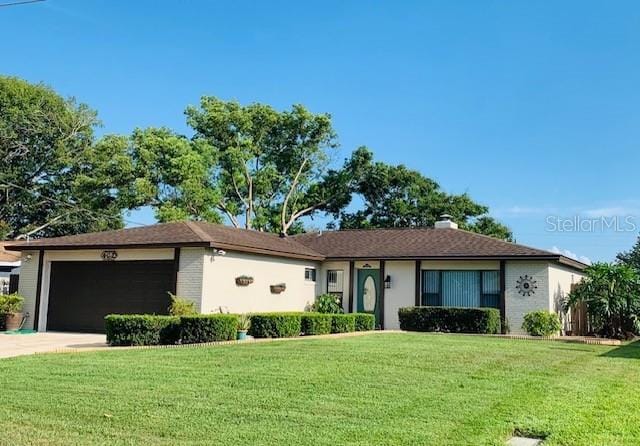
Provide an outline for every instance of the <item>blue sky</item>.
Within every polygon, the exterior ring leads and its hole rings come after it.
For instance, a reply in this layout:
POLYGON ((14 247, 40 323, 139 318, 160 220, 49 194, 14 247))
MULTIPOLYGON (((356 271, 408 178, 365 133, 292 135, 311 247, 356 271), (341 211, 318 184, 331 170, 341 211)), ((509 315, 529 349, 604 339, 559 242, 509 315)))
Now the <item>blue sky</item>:
MULTIPOLYGON (((611 260, 617 252, 631 247, 640 228, 640 108, 640 2, 541 1, 369 2, 352 1, 296 2, 246 2, 119 0, 88 1, 48 0, 44 3, 0 8, 0 73, 46 83, 65 96, 71 95, 97 109, 104 124, 101 133, 126 133, 136 127, 165 125, 187 133, 182 110, 206 94, 247 103, 257 101, 283 108, 299 102, 318 112, 331 112, 341 143, 340 160, 358 145, 368 145, 382 161, 405 164, 435 179, 450 193, 468 192, 514 230, 518 242, 542 248, 564 250, 595 260, 611 260), (560 232, 555 217, 591 219, 577 231, 566 225, 560 232), (618 218, 619 229, 601 228, 602 219, 618 218)), ((130 220, 152 222, 149 211, 131 214, 130 220)))

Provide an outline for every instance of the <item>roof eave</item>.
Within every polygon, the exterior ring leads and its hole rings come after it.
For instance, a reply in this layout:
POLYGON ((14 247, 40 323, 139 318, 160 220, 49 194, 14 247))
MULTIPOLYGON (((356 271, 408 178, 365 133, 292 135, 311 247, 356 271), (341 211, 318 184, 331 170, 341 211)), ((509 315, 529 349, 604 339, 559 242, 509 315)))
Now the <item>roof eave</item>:
POLYGON ((277 251, 232 244, 203 241, 201 242, 186 242, 160 243, 104 244, 64 245, 30 244, 27 243, 14 245, 6 245, 5 249, 13 251, 37 251, 41 250, 54 251, 84 250, 91 249, 149 249, 190 247, 219 248, 234 251, 252 253, 273 256, 308 260, 321 261, 326 258, 321 255, 302 254, 283 251, 277 251))
POLYGON ((330 260, 334 261, 341 260, 524 260, 528 259, 537 260, 558 260, 559 256, 553 255, 468 255, 449 255, 427 256, 417 256, 414 255, 410 256, 327 256, 325 260, 330 260))
POLYGON ((63 244, 59 245, 33 244, 6 245, 4 249, 12 251, 28 251, 51 250, 75 250, 98 249, 142 249, 165 248, 194 247, 211 247, 210 242, 169 242, 165 243, 142 243, 120 244, 87 244, 79 245, 63 244))
POLYGON ((414 260, 440 260, 444 261, 459 260, 481 261, 482 260, 503 260, 507 261, 512 260, 541 260, 554 261, 566 266, 574 268, 580 271, 584 270, 588 265, 576 260, 560 255, 548 254, 540 255, 508 255, 484 256, 462 255, 432 256, 339 256, 326 256, 325 261, 349 261, 378 260, 405 260, 409 261, 414 260))
POLYGON ((224 243, 211 242, 210 247, 226 249, 232 251, 249 253, 260 254, 278 257, 290 258, 307 260, 320 261, 325 260, 325 257, 319 254, 318 255, 295 253, 284 251, 279 251, 253 247, 224 243))

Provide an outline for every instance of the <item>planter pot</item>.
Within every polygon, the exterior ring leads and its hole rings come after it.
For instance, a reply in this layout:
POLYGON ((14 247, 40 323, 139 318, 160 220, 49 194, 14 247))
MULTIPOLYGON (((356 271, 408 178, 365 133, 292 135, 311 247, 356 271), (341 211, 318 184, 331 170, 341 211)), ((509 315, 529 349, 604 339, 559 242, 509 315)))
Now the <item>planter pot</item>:
POLYGON ((285 291, 286 289, 286 285, 284 284, 275 284, 277 285, 272 285, 270 286, 270 290, 272 294, 279 294, 285 291))
POLYGON ((247 336, 247 330, 238 330, 237 333, 237 340, 246 340, 247 336))
POLYGON ((14 313, 12 314, 8 314, 6 315, 5 324, 5 329, 8 331, 13 330, 17 330, 20 328, 23 317, 23 313, 14 313))
POLYGON ((242 277, 237 277, 235 280, 236 285, 239 286, 247 286, 251 284, 252 284, 254 279, 251 277, 244 277, 240 276, 242 277))

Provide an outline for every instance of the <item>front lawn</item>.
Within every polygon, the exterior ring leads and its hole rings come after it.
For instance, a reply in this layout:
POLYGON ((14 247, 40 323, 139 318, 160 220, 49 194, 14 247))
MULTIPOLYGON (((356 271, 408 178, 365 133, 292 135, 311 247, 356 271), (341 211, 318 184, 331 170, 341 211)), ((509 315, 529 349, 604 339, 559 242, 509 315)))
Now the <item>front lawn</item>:
POLYGON ((372 445, 381 444, 428 445, 503 445, 514 429, 548 436, 545 445, 640 445, 640 345, 613 347, 448 335, 387 333, 344 338, 211 347, 116 351, 70 354, 53 354, 0 360, 0 444, 154 444, 372 445))

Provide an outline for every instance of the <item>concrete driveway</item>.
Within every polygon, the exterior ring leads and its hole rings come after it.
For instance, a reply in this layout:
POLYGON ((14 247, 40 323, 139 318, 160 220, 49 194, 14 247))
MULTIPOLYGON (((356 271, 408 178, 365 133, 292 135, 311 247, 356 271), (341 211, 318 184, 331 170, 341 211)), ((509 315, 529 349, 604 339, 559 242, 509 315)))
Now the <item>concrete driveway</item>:
POLYGON ((4 358, 38 353, 71 351, 94 350, 107 347, 105 334, 95 334, 73 333, 52 332, 28 334, 6 334, 0 331, 0 358, 4 358))

